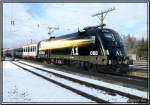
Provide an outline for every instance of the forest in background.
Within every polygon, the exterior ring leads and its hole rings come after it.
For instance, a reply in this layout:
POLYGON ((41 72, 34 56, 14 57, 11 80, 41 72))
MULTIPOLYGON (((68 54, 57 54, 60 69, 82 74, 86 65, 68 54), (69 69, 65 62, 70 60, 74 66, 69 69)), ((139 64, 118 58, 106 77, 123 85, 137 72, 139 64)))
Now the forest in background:
POLYGON ((123 40, 125 49, 127 55, 131 54, 135 54, 136 55, 136 59, 139 60, 147 60, 148 58, 148 39, 143 39, 145 38, 139 39, 135 38, 137 37, 131 36, 129 33, 127 36, 123 36, 123 40))

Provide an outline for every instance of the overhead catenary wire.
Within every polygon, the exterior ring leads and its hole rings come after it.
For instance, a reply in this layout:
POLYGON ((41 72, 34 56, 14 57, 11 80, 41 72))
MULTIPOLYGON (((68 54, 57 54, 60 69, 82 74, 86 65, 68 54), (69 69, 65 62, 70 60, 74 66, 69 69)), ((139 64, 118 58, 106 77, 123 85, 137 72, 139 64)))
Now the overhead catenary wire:
POLYGON ((114 8, 109 9, 104 11, 100 11, 102 12, 94 14, 91 16, 93 17, 97 16, 100 21, 100 25, 103 29, 104 23, 104 19, 105 19, 107 14, 109 13, 107 12, 110 12, 116 9, 114 8))

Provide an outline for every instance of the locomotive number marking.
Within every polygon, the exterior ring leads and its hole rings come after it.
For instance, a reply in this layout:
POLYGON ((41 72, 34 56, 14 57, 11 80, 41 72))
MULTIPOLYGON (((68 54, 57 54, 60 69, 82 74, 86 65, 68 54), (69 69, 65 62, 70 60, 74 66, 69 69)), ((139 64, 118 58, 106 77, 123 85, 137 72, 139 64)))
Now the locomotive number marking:
POLYGON ((78 51, 78 47, 73 47, 71 53, 71 55, 79 55, 78 51))
POLYGON ((90 51, 90 55, 98 55, 98 51, 90 51))

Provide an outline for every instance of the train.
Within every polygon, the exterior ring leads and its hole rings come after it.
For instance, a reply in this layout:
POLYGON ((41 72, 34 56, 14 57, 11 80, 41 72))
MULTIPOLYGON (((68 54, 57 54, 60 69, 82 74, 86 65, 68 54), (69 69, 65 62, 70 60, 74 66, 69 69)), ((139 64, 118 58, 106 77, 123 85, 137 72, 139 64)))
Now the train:
POLYGON ((85 69, 86 70, 100 70, 121 72, 125 72, 128 70, 123 68, 127 68, 130 63, 131 65, 131 61, 129 58, 125 53, 123 42, 119 34, 119 33, 112 29, 108 28, 101 28, 101 26, 90 26, 88 27, 84 27, 82 31, 80 30, 74 33, 63 35, 56 37, 51 37, 48 39, 40 41, 37 43, 25 45, 21 47, 17 48, 11 49, 13 53, 12 57, 16 58, 27 59, 38 60, 38 61, 50 64, 52 63, 58 65, 73 65, 80 68, 81 67, 85 69))

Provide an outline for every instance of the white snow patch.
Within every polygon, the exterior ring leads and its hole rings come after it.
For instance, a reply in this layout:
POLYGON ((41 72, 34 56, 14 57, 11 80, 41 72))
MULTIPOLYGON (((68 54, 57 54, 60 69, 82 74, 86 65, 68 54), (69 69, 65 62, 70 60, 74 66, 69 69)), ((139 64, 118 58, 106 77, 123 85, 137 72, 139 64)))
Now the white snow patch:
POLYGON ((81 84, 80 84, 67 80, 66 79, 55 76, 46 72, 41 71, 25 65, 17 63, 19 65, 30 70, 45 76, 56 81, 58 81, 64 84, 70 85, 69 86, 74 88, 85 92, 92 95, 100 98, 107 101, 112 102, 128 102, 129 100, 128 98, 118 95, 119 94, 112 95, 109 93, 104 92, 104 91, 91 88, 85 86, 81 84))
POLYGON ((4 61, 3 64, 3 102, 94 102, 81 96, 66 89, 49 82, 28 72, 25 71, 9 62, 10 61, 4 61))
POLYGON ((98 80, 91 79, 86 77, 82 77, 77 75, 70 74, 62 71, 60 71, 46 67, 45 67, 42 65, 40 65, 36 64, 23 61, 19 61, 33 66, 40 68, 50 71, 56 73, 68 76, 74 78, 84 81, 88 81, 87 82, 101 86, 107 87, 112 89, 127 93, 135 95, 140 97, 147 98, 148 98, 148 92, 146 91, 142 91, 132 88, 125 87, 118 85, 105 82, 98 80))

